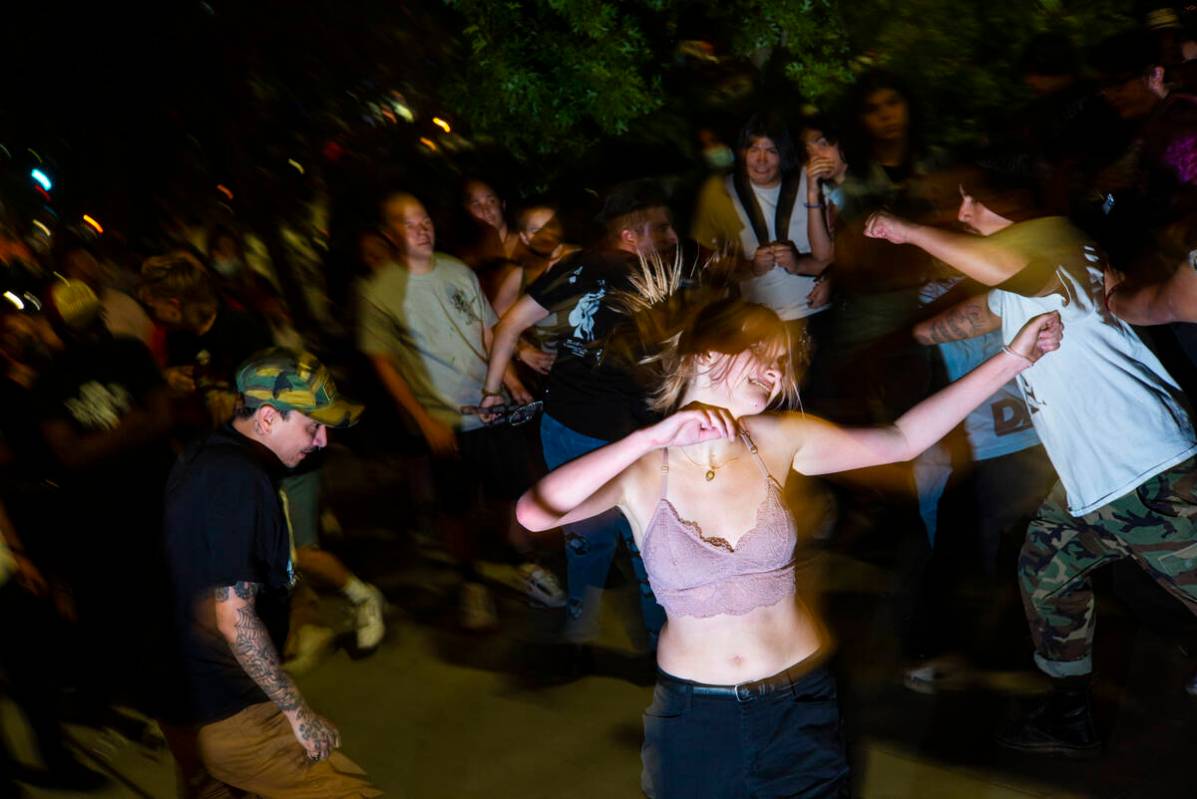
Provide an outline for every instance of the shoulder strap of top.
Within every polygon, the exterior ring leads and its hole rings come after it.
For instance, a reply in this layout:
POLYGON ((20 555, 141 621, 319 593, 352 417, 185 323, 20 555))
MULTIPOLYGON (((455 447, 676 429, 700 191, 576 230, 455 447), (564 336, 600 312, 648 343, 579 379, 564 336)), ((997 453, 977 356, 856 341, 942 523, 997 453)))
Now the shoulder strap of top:
POLYGON ((662 458, 661 469, 662 475, 661 494, 661 498, 666 498, 669 472, 669 457, 668 446, 662 449, 662 458))
POLYGON ((746 430, 741 430, 740 436, 747 447, 753 459, 766 479, 771 481, 776 482, 760 456, 757 448, 751 437, 746 430))

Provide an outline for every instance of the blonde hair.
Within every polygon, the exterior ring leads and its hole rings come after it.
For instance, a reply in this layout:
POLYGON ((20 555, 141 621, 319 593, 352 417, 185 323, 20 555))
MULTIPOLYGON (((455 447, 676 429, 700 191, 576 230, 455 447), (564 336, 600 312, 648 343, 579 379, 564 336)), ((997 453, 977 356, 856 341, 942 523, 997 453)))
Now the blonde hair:
POLYGON ((790 406, 798 399, 798 389, 791 351, 793 346, 787 326, 769 307, 725 296, 711 288, 694 285, 699 272, 710 267, 713 261, 686 270, 679 254, 672 265, 663 263, 659 257, 641 258, 641 270, 631 278, 632 288, 617 295, 615 306, 628 315, 631 325, 618 340, 618 350, 633 356, 650 387, 649 404, 654 411, 667 414, 676 411, 687 388, 704 369, 699 359, 711 353, 728 355, 710 376, 715 383, 725 379, 734 357, 749 351, 766 363, 777 363, 781 373, 779 403, 790 406))

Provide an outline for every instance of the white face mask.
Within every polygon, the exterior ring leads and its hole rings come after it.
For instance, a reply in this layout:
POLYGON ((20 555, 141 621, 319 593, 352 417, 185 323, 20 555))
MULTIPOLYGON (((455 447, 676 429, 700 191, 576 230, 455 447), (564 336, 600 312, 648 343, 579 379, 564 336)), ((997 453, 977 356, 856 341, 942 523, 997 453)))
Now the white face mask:
POLYGON ((730 167, 734 164, 735 156, 733 150, 729 147, 725 145, 718 145, 713 147, 708 148, 703 151, 703 157, 710 167, 714 169, 725 169, 730 167))
POLYGON ((240 260, 235 258, 215 258, 212 262, 213 269, 220 275, 227 278, 235 275, 241 271, 242 265, 240 260))

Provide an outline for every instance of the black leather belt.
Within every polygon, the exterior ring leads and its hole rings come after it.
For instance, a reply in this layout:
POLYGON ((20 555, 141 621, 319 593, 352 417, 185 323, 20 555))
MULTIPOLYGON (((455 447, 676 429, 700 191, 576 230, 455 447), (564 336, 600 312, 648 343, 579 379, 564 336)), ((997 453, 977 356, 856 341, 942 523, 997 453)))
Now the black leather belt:
POLYGON ((698 696, 725 699, 734 699, 741 703, 751 702, 782 690, 786 690, 800 681, 820 664, 815 658, 808 658, 776 674, 759 680, 730 685, 715 685, 699 683, 679 678, 662 671, 658 671, 659 680, 684 687, 690 691, 693 696, 698 696))

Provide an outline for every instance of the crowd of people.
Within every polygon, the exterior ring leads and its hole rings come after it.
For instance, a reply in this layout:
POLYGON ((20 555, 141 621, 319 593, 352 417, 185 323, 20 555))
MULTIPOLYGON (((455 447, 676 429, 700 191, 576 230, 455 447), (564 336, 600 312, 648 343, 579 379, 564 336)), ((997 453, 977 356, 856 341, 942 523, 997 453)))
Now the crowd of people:
MULTIPOLYGON (((1019 64, 1032 99, 971 153, 933 147, 913 92, 890 72, 861 74, 838 114, 796 116, 766 108, 746 119, 732 149, 704 130, 710 172, 694 192, 665 192, 671 181, 640 179, 608 188, 589 229, 549 197, 507 203, 488 181, 469 175, 447 205, 441 185, 380 189, 376 222, 355 233, 351 313, 336 313, 322 262, 322 224, 305 218, 266 235, 228 215, 166 225, 153 253, 56 230, 51 247, 30 246, 20 220, 8 219, 4 300, 0 302, 0 610, 9 634, 0 653, 9 692, 29 720, 50 782, 82 792, 105 783, 63 744, 63 720, 93 720, 145 740, 160 730, 179 768, 181 796, 380 796, 344 754, 335 727, 306 703, 289 674, 326 650, 335 635, 315 614, 316 591, 342 596, 354 614, 350 646, 366 655, 386 642, 385 596, 320 543, 340 527, 322 493, 329 433, 359 422, 402 470, 413 513, 406 533, 433 534, 460 574, 457 623, 479 633, 500 624, 484 561, 508 560, 532 603, 560 610, 559 642, 542 667, 584 674, 613 567, 637 587, 640 615, 625 622, 658 670, 653 702, 645 713, 642 788, 648 797, 846 796, 851 786, 829 655, 835 634, 797 595, 796 549, 819 544, 851 553, 880 530, 905 552, 894 609, 909 688, 934 693, 971 667, 1035 667, 1052 689, 1031 713, 997 735, 1000 745, 1043 755, 1090 756, 1102 746, 1091 708, 1096 568, 1127 560, 1197 615, 1197 440, 1190 408, 1197 362, 1197 169, 1197 38, 1169 26, 1120 34, 1089 50, 1087 65, 1064 35, 1037 36, 1019 64), (984 612, 952 599, 962 569, 988 591, 984 612), (562 530, 561 558, 530 533, 562 530), (1015 614, 1023 637, 991 644, 1015 614), (333 375, 367 408, 339 396, 333 375)), ((19 796, 13 761, 0 751, 0 796, 19 796)))

